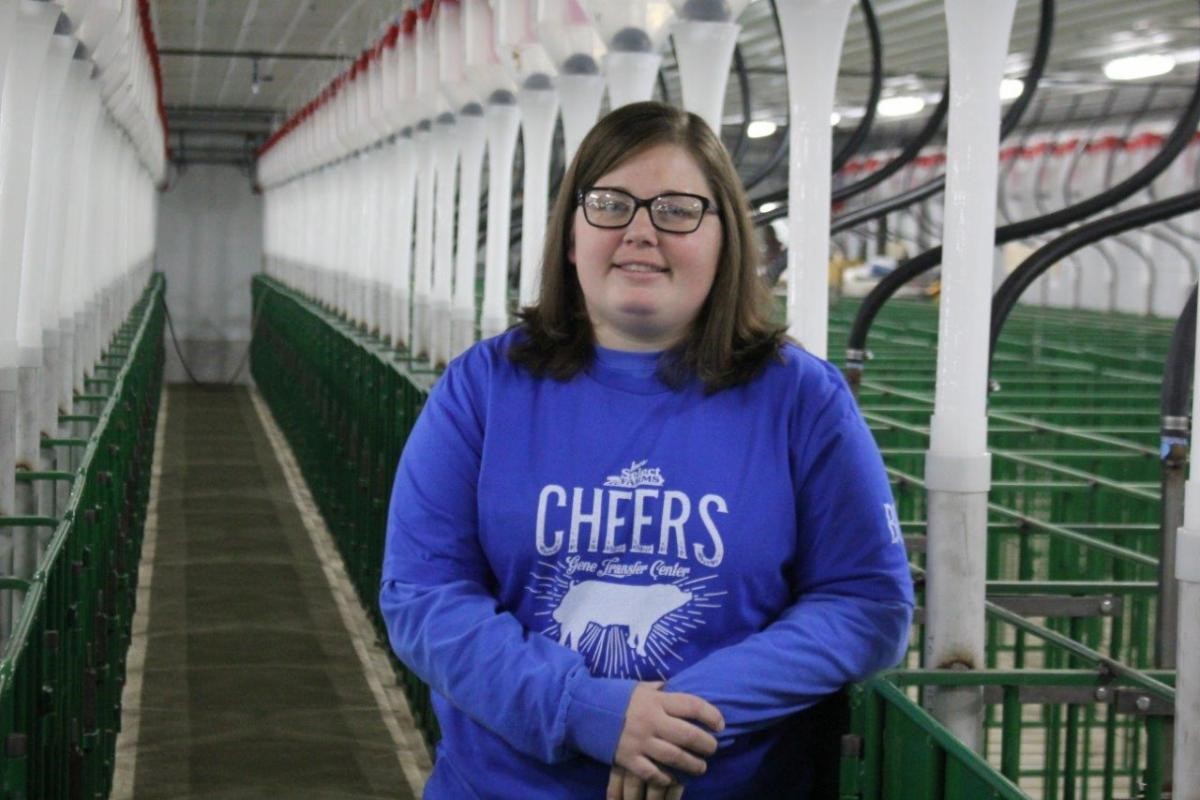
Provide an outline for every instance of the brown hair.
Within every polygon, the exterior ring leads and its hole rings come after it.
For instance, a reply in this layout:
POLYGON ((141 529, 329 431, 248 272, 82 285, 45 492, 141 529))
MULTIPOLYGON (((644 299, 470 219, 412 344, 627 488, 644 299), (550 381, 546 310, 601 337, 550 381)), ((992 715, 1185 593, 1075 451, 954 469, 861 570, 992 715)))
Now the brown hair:
POLYGON ((661 359, 659 377, 676 388, 693 375, 700 379, 709 393, 750 381, 777 352, 784 339, 784 330, 770 321, 770 295, 756 271, 757 253, 744 190, 729 155, 709 126, 697 115, 656 101, 625 105, 602 118, 586 136, 564 176, 547 224, 539 301, 518 313, 524 335, 509 349, 509 359, 536 374, 566 381, 587 367, 594 355, 594 336, 574 265, 567 259, 578 191, 647 149, 664 144, 679 145, 696 161, 707 180, 720 211, 723 227, 722 245, 713 285, 686 338, 661 359))

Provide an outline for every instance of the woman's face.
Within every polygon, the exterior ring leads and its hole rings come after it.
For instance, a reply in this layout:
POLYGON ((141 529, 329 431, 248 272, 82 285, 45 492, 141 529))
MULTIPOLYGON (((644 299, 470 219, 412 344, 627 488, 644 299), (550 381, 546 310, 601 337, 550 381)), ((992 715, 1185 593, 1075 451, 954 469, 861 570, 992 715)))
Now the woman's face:
MULTIPOLYGON (((722 221, 714 214, 705 214, 697 230, 686 234, 661 232, 651 224, 648 208, 638 208, 631 222, 623 228, 596 228, 586 220, 582 208, 576 207, 568 259, 576 268, 585 303, 598 345, 626 351, 661 351, 681 342, 697 315, 713 284, 722 245, 722 221)), ((683 147, 666 143, 645 150, 596 180, 594 186, 620 189, 645 200, 671 191, 705 196, 715 208, 715 199, 699 166, 683 147)))

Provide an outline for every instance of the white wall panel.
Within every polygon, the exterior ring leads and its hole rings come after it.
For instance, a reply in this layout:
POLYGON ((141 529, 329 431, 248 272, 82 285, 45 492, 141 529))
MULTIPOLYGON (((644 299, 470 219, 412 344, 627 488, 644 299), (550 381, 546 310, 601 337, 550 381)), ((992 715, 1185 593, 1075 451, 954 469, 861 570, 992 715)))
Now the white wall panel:
MULTIPOLYGON (((192 165, 174 180, 169 190, 162 195, 158 225, 158 267, 167 277, 167 300, 184 357, 197 379, 206 382, 227 381, 243 356, 250 335, 251 311, 250 278, 260 270, 262 243, 262 197, 253 193, 247 177, 235 167, 192 165)), ((166 374, 168 383, 188 380, 169 341, 166 374)), ((239 382, 249 382, 249 369, 243 369, 239 382)))

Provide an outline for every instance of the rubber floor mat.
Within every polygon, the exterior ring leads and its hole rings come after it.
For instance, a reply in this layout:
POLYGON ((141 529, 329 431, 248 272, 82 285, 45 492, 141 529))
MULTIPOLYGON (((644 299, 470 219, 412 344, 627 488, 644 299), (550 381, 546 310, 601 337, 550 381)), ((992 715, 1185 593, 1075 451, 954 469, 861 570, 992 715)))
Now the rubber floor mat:
POLYGON ((170 385, 159 496, 157 546, 155 552, 133 792, 134 798, 412 798, 396 755, 396 747, 384 723, 281 470, 245 389, 215 389, 170 385))

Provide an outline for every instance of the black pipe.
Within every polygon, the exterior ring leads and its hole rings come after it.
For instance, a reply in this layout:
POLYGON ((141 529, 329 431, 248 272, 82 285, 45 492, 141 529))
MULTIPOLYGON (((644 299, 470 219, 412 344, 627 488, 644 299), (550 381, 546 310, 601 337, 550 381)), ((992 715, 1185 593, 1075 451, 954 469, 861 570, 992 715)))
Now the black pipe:
MULTIPOLYGON (((1054 0, 1043 0, 1037 45, 1029 72, 1026 76, 1024 90, 1002 118, 1000 139, 1005 138, 1019 123, 1041 80, 1048 58, 1050 46, 1053 36, 1054 0)), ((921 186, 896 196, 834 218, 832 233, 837 233, 850 227, 866 222, 910 204, 918 202, 936 194, 944 188, 945 175, 940 175, 921 186)), ((776 209, 777 217, 759 218, 756 222, 760 224, 786 214, 786 210, 776 209)))
POLYGON ((993 297, 989 357, 989 365, 999 334, 1008 315, 1025 289, 1044 272, 1064 257, 1106 237, 1112 236, 1159 221, 1200 209, 1200 190, 1193 190, 1156 202, 1098 219, 1075 229, 1053 240, 1036 251, 1008 276, 993 297))
MULTIPOLYGON (((997 228, 994 242, 998 246, 1017 239, 1026 238, 1081 220, 1138 192, 1162 172, 1190 141, 1200 118, 1200 78, 1198 78, 1188 105, 1162 148, 1151 161, 1119 184, 1076 204, 1050 213, 997 228)), ((856 371, 861 370, 867 336, 871 322, 883 304, 894 292, 910 280, 941 263, 942 249, 939 245, 908 261, 886 276, 867 296, 861 305, 851 330, 847 346, 847 369, 856 381, 856 371)))
MULTIPOLYGON (((750 178, 744 182, 744 188, 747 193, 774 172, 787 153, 788 149, 789 136, 785 130, 780 136, 774 151, 765 164, 750 178)), ((774 26, 779 40, 781 54, 783 46, 783 37, 776 0, 769 0, 774 26)), ((756 208, 755 201, 751 201, 751 209, 756 208)), ((748 120, 744 120, 744 127, 748 124, 748 120)))
POLYGON ((854 183, 841 187, 833 192, 832 198, 834 202, 839 202, 866 191, 881 183, 911 162, 938 132, 948 113, 950 85, 948 77, 944 84, 941 96, 937 105, 923 127, 898 155, 882 168, 854 183))
POLYGON ((740 45, 735 45, 733 55, 734 63, 738 77, 742 103, 742 121, 732 154, 732 159, 735 164, 739 164, 743 156, 748 139, 747 134, 750 118, 750 90, 749 79, 740 45))
POLYGON ((1177 321, 1169 346, 1162 382, 1160 411, 1164 419, 1163 428, 1164 440, 1169 436, 1188 440, 1190 427, 1187 423, 1187 418, 1190 414, 1190 399, 1193 382, 1197 290, 1194 286, 1177 321), (1168 418, 1175 420, 1170 426, 1165 422, 1168 418))
MULTIPOLYGON (((869 95, 864 114, 847 140, 833 157, 831 172, 837 173, 867 138, 876 115, 876 108, 882 91, 883 71, 882 41, 877 19, 870 0, 860 0, 871 46, 872 57, 871 80, 869 95)), ((760 183, 776 169, 788 152, 789 135, 783 135, 774 152, 762 168, 743 184, 746 192, 760 183)), ((764 196, 749 200, 752 209, 769 202, 784 202, 789 194, 786 186, 764 196)), ((754 225, 759 226, 787 214, 787 208, 777 213, 771 212, 772 216, 757 215, 753 219, 754 225)), ((775 0, 771 0, 771 7, 776 29, 782 48, 783 37, 775 0)))
POLYGON ((1175 579, 1175 545, 1177 532, 1184 522, 1186 475, 1190 452, 1190 396, 1193 385, 1197 291, 1194 287, 1174 329, 1164 370, 1161 397, 1162 427, 1161 450, 1162 496, 1160 532, 1159 586, 1155 638, 1155 663, 1158 668, 1175 669, 1177 665, 1178 585, 1175 579))
POLYGON ((832 173, 839 172, 867 138, 875 118, 877 105, 882 92, 883 74, 883 63, 882 42, 878 22, 870 0, 860 0, 860 5, 869 37, 872 55, 871 82, 864 115, 859 121, 851 135, 834 156, 832 164, 832 173))

